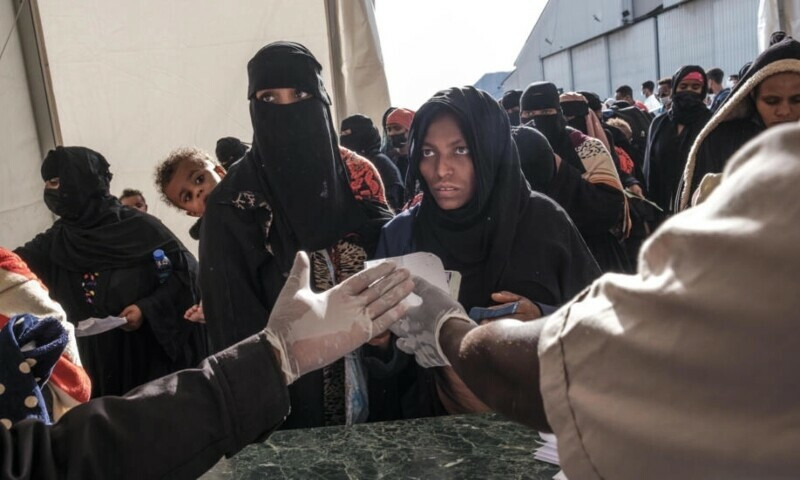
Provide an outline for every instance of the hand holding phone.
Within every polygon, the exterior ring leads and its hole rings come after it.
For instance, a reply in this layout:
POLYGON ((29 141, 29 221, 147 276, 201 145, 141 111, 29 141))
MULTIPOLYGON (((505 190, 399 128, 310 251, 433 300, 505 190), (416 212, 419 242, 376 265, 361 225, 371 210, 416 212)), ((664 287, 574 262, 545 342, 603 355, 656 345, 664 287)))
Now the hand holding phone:
POLYGON ((520 302, 517 301, 495 308, 473 307, 469 312, 469 317, 478 322, 486 319, 490 319, 510 316, 515 314, 519 308, 520 302))

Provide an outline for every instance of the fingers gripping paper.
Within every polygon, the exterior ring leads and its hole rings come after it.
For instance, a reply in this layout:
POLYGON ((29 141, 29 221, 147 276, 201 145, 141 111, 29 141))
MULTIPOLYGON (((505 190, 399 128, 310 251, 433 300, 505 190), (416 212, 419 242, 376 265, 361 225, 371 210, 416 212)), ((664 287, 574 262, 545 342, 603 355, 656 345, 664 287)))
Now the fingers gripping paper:
MULTIPOLYGON (((446 271, 443 266, 442 262, 436 255, 426 252, 418 252, 407 255, 368 261, 364 264, 367 269, 385 262, 392 262, 396 264, 398 268, 405 268, 409 270, 411 274, 425 279, 430 283, 446 292, 450 293, 453 298, 457 298, 461 275, 457 272, 446 271)), ((415 307, 421 305, 421 299, 417 294, 412 294, 403 301, 408 308, 415 307)))

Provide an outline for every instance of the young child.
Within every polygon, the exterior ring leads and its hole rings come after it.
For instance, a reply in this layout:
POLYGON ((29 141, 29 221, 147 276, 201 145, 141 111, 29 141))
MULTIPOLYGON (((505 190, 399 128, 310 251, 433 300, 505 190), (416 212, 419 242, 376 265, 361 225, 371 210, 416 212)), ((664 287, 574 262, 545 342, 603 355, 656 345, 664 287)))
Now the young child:
MULTIPOLYGON (((225 169, 214 161, 205 151, 192 147, 183 147, 172 151, 156 168, 155 181, 164 201, 181 210, 185 211, 187 215, 198 218, 197 222, 192 226, 189 233, 195 239, 199 239, 200 228, 207 198, 226 173, 225 169)), ((186 320, 205 323, 201 303, 190 308, 185 314, 186 320)))
POLYGON ((214 161, 205 151, 192 147, 184 147, 172 151, 167 158, 156 167, 155 181, 164 201, 194 217, 201 218, 205 210, 205 203, 208 196, 225 175, 225 169, 214 161))
POLYGON ((123 191, 119 199, 122 204, 140 211, 144 213, 148 212, 148 206, 142 192, 136 189, 126 188, 123 191))

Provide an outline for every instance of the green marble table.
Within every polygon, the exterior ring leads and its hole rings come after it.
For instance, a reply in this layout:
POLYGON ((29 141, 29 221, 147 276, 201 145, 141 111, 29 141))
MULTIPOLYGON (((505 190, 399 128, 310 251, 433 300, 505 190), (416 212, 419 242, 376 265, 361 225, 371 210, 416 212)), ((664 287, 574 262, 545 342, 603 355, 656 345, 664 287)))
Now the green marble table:
POLYGON ((240 479, 375 479, 379 478, 436 479, 550 479, 560 470, 555 466, 534 460, 533 455, 539 437, 536 432, 492 414, 455 416, 359 425, 352 427, 333 427, 275 432, 265 443, 248 446, 232 459, 224 459, 201 478, 205 480, 240 479))

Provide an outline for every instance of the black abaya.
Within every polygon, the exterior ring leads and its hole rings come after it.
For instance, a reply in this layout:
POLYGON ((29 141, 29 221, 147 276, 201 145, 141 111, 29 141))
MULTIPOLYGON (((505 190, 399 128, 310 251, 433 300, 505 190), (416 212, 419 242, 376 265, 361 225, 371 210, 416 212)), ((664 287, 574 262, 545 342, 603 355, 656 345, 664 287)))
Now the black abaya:
POLYGON ((194 366, 207 355, 204 326, 183 320, 183 312, 196 302, 195 281, 197 262, 176 237, 155 217, 123 206, 108 194, 108 165, 100 155, 88 149, 77 147, 60 148, 50 153, 43 166, 43 178, 60 177, 60 212, 66 214, 49 229, 15 251, 49 288, 51 296, 62 305, 73 325, 89 317, 117 316, 129 305, 136 304, 142 312, 144 320, 140 328, 131 332, 116 329, 94 336, 77 338, 82 361, 92 380, 94 397, 105 395, 120 395, 137 386, 174 371, 194 366), (154 249, 162 249, 172 263, 172 272, 162 285, 159 280, 152 254, 154 249), (71 190, 83 192, 79 196, 71 195, 71 190))

